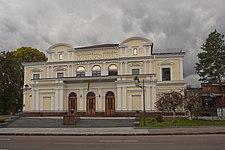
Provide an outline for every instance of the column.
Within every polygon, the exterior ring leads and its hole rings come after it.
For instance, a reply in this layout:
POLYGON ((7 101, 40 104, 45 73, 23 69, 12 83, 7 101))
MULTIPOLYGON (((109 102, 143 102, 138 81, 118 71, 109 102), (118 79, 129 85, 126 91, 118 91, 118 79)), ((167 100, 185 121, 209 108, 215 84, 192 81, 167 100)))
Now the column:
POLYGON ((56 87, 55 92, 55 109, 53 110, 57 111, 58 109, 58 89, 56 87))
POLYGON ((125 47, 125 56, 127 56, 128 47, 125 47))
POLYGON ((129 111, 132 111, 132 96, 133 95, 129 94, 129 106, 128 107, 129 111))
POLYGON ((153 73, 152 70, 152 61, 149 61, 149 68, 150 66, 149 70, 150 72, 149 71, 150 74, 153 73))
POLYGON ((54 69, 52 65, 51 67, 51 78, 54 78, 53 71, 54 69))
POLYGON ((147 61, 144 61, 144 73, 145 75, 147 71, 146 62, 147 61))
POLYGON ((55 110, 54 109, 54 96, 51 96, 51 111, 55 110))
POLYGON ((60 97, 59 102, 59 110, 62 111, 63 111, 63 88, 60 88, 59 91, 59 99, 60 97))
POLYGON ((40 111, 43 111, 43 96, 41 96, 40 101, 40 111))
POLYGON ((123 96, 122 103, 122 110, 125 111, 127 109, 126 104, 126 87, 122 87, 122 98, 123 96))
POLYGON ((49 78, 49 66, 45 66, 47 67, 46 70, 47 68, 46 78, 49 78))
POLYGON ((153 85, 152 88, 152 109, 151 107, 152 110, 156 110, 155 106, 156 100, 156 85, 153 85))
POLYGON ((127 60, 125 63, 125 75, 129 74, 128 73, 127 60))
POLYGON ((35 100, 35 110, 38 111, 39 109, 39 90, 37 89, 36 91, 35 98, 36 102, 35 100))
POLYGON ((74 77, 74 65, 72 65, 72 77, 74 77))
POLYGON ((31 107, 31 111, 34 111, 34 105, 35 97, 35 93, 36 93, 34 89, 32 88, 31 94, 32 93, 31 105, 30 109, 31 107))
POLYGON ((85 96, 83 90, 84 89, 80 89, 80 91, 78 97, 78 98, 80 102, 79 110, 82 111, 84 111, 84 105, 83 101, 84 103, 84 98, 85 96), (82 98, 81 96, 82 94, 82 98))
POLYGON ((146 52, 147 47, 145 46, 143 46, 144 50, 144 54, 145 56, 146 52))
POLYGON ((87 67, 87 76, 91 76, 90 71, 90 64, 88 64, 87 67))
POLYGON ((146 87, 146 93, 145 91, 146 95, 146 100, 145 98, 146 102, 146 110, 150 111, 151 110, 150 103, 150 87, 148 84, 146 87))
POLYGON ((98 110, 96 110, 101 112, 103 110, 102 105, 102 96, 103 98, 102 92, 102 88, 98 88, 98 96, 97 94, 98 100, 98 110), (100 98, 99 96, 100 94, 100 98))
POLYGON ((106 68, 106 63, 104 62, 103 64, 102 75, 107 75, 108 73, 107 72, 108 68, 106 68))
POLYGON ((120 74, 118 75, 123 75, 123 71, 122 73, 123 70, 123 67, 122 66, 123 62, 120 62, 120 74))
POLYGON ((180 59, 180 80, 183 80, 183 59, 180 59))
POLYGON ((70 65, 67 65, 67 77, 70 77, 70 65))
POLYGON ((121 110, 121 87, 117 87, 117 101, 116 99, 117 105, 117 110, 121 110))

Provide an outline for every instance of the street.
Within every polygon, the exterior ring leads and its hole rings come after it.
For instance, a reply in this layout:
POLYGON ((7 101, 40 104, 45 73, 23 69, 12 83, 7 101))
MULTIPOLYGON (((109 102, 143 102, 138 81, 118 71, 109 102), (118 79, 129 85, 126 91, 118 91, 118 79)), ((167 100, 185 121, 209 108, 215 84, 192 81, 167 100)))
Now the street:
POLYGON ((113 150, 111 149, 120 150, 144 150, 149 149, 156 150, 160 149, 175 150, 216 150, 224 150, 225 146, 225 134, 215 134, 213 135, 173 135, 151 136, 0 136, 0 150, 62 150, 73 149, 82 150, 86 150, 90 149, 95 150, 113 150))

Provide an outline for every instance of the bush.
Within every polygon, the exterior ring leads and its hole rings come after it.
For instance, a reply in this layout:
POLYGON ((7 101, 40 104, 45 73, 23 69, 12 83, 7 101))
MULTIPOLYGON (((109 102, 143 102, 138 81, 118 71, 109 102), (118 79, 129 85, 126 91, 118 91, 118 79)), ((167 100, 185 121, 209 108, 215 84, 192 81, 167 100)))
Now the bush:
POLYGON ((158 114, 155 118, 157 122, 163 122, 163 116, 160 114, 158 114))
POLYGON ((0 119, 0 123, 4 123, 5 121, 5 119, 1 118, 0 119))

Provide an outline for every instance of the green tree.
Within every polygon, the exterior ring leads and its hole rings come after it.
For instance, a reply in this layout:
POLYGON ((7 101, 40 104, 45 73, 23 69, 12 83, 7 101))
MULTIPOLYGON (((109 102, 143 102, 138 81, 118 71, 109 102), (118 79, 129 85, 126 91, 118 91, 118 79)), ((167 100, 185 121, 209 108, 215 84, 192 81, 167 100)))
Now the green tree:
POLYGON ((196 63, 195 69, 197 73, 198 73, 200 77, 200 81, 202 81, 210 83, 221 83, 222 81, 222 77, 224 77, 225 73, 225 52, 224 35, 222 35, 215 30, 214 32, 210 33, 205 43, 204 43, 201 48, 203 50, 197 55, 199 59, 199 63, 196 63))
POLYGON ((172 111, 174 116, 175 116, 176 112, 176 110, 182 110, 183 108, 183 104, 185 100, 185 99, 182 93, 181 92, 173 91, 169 93, 163 93, 159 95, 159 98, 157 102, 156 101, 156 106, 159 111, 172 111))
MULTIPOLYGON (((224 92, 222 80, 224 78, 225 74, 225 50, 224 35, 223 35, 219 33, 215 30, 214 32, 211 32, 206 40, 206 42, 201 46, 202 51, 197 55, 199 59, 199 63, 196 63, 195 69, 197 73, 198 73, 200 77, 200 81, 203 81, 209 83, 215 83, 220 85, 220 92, 224 94, 224 92)), ((223 95, 222 100, 221 107, 225 106, 224 105, 224 97, 223 95)))
POLYGON ((188 95, 185 100, 185 109, 189 111, 190 113, 190 118, 191 120, 194 115, 194 117, 198 117, 201 113, 200 100, 201 96, 200 98, 200 93, 192 93, 188 95))
POLYGON ((38 62, 47 61, 47 59, 44 53, 35 48, 29 47, 22 47, 17 49, 15 50, 17 51, 13 51, 12 54, 13 56, 21 62, 38 62))
POLYGON ((17 108, 18 108, 17 105, 21 100, 21 87, 20 82, 22 75, 21 71, 20 64, 12 55, 10 52, 6 52, 4 51, 0 53, 0 103, 1 107, 0 108, 1 109, 0 112, 4 113, 15 112, 16 112, 17 108))
POLYGON ((22 89, 24 85, 24 68, 22 64, 22 63, 27 62, 38 62, 47 61, 47 59, 44 53, 35 48, 29 47, 21 47, 17 49, 16 50, 11 52, 11 55, 20 63, 18 64, 20 67, 20 71, 22 75, 20 78, 20 82, 19 83, 21 88, 20 93, 21 93, 20 95, 21 97, 18 103, 18 105, 17 103, 19 109, 22 110, 23 104, 22 95, 23 95, 22 91, 23 93, 22 89))

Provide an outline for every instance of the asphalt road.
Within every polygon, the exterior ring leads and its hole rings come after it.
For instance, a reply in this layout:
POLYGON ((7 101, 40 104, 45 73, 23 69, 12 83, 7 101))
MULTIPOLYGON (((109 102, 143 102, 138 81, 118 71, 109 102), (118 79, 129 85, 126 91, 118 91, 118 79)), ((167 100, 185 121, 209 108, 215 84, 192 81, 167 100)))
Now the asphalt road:
POLYGON ((149 149, 154 150, 165 150, 163 149, 170 150, 225 150, 225 135, 186 135, 180 136, 176 135, 171 136, 167 135, 168 136, 81 136, 83 137, 77 136, 0 136, 0 150, 67 150, 71 149, 76 150, 90 150, 88 149, 97 150, 145 150, 149 149))

